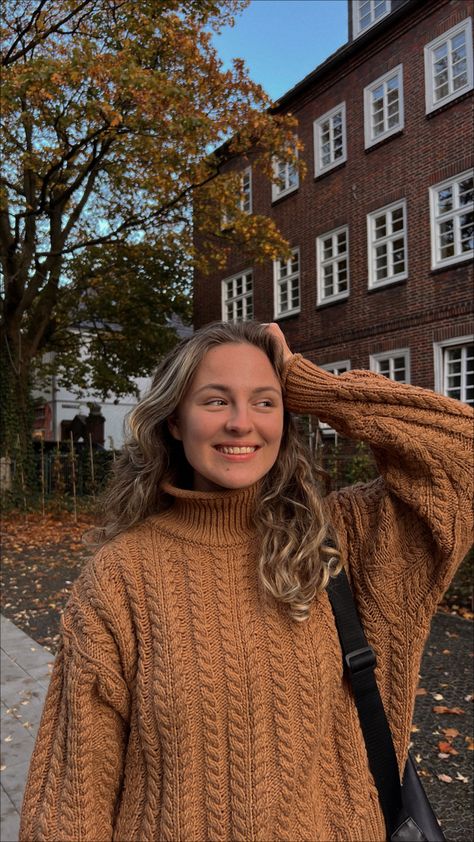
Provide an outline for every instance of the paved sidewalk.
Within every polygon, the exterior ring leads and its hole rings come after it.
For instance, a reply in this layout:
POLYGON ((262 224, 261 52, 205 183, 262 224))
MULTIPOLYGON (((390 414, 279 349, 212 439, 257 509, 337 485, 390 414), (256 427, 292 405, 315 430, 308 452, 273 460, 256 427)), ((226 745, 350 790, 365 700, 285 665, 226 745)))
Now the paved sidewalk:
MULTIPOLYGON (((424 785, 441 822, 449 842, 466 842, 474 837, 472 809, 473 752, 463 749, 464 736, 472 733, 473 724, 470 700, 472 692, 472 658, 473 624, 454 616, 439 613, 435 616, 420 670, 420 684, 426 693, 417 699, 414 719, 413 752, 417 757, 424 785), (445 739, 443 727, 458 727, 460 735, 453 743, 459 750, 451 757, 438 754, 438 740, 445 739), (462 705, 461 715, 436 715, 432 707, 440 701, 450 707, 462 705), (439 773, 448 773, 450 784, 438 778, 439 773)), ((0 628, 1 670, 1 801, 0 842, 18 842, 19 815, 29 761, 39 723, 54 656, 2 615, 0 628)))
POLYGON ((0 778, 1 788, 0 825, 0 839, 4 842, 17 842, 21 804, 30 757, 39 723, 54 656, 33 640, 5 617, 1 616, 0 637, 1 672, 0 726, 1 730, 0 778))

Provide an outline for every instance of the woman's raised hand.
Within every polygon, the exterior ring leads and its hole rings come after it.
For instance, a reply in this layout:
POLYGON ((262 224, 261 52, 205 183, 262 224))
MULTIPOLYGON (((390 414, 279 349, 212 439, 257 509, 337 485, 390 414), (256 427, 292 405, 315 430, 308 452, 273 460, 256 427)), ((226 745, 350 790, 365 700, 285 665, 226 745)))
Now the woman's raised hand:
POLYGON ((282 350, 283 354, 283 360, 285 364, 293 355, 293 354, 287 344, 286 339, 278 324, 274 323, 269 323, 265 325, 266 327, 266 331, 272 335, 276 339, 282 350))

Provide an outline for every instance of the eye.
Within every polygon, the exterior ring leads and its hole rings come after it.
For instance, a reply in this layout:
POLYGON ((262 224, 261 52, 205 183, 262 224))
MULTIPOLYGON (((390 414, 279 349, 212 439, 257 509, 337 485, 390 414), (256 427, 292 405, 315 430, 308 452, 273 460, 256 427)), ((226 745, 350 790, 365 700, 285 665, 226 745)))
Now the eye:
POLYGON ((272 407, 274 406, 273 402, 269 399, 265 399, 260 401, 255 405, 260 406, 266 408, 272 407))
POLYGON ((225 405, 225 400, 220 398, 214 398, 205 402, 205 405, 214 406, 221 406, 225 405))

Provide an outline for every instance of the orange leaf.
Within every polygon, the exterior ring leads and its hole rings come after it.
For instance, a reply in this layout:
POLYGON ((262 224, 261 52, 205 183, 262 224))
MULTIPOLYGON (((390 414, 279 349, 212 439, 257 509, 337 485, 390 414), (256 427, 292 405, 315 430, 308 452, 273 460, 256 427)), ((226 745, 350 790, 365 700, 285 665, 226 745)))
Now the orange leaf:
POLYGON ((442 731, 449 740, 453 739, 458 736, 459 736, 460 732, 457 729, 453 728, 444 728, 446 729, 441 729, 442 731))
POLYGON ((439 705, 432 708, 433 712, 440 714, 448 714, 461 715, 465 713, 465 711, 459 707, 449 708, 445 706, 439 706, 439 705))
POLYGON ((457 755, 458 751, 452 746, 450 742, 446 741, 439 741, 438 744, 439 751, 448 755, 450 754, 453 755, 457 755))
POLYGON ((416 691, 416 696, 422 696, 427 695, 428 692, 427 689, 419 687, 416 691))

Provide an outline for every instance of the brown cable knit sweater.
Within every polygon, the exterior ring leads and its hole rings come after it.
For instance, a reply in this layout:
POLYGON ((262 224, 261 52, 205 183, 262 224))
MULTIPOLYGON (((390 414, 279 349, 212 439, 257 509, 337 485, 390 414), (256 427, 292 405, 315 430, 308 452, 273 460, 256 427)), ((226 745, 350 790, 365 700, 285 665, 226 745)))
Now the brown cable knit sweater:
MULTIPOLYGON (((56 661, 28 779, 20 835, 22 842, 88 840, 199 842, 272 840, 346 840, 366 842, 385 839, 384 825, 367 762, 356 711, 342 676, 340 647, 326 593, 316 598, 308 623, 291 622, 284 608, 262 600, 257 578, 251 516, 256 487, 241 490, 206 493, 170 489, 175 505, 110 542, 83 571, 64 615, 62 645, 56 661)), ((378 679, 402 767, 406 755, 420 657, 433 612, 470 540, 473 413, 466 406, 421 389, 394 383, 370 372, 352 371, 335 378, 295 354, 288 367, 286 405, 293 411, 316 414, 341 432, 372 444, 382 477, 328 496, 327 506, 349 568, 366 633, 378 656, 378 679)))

